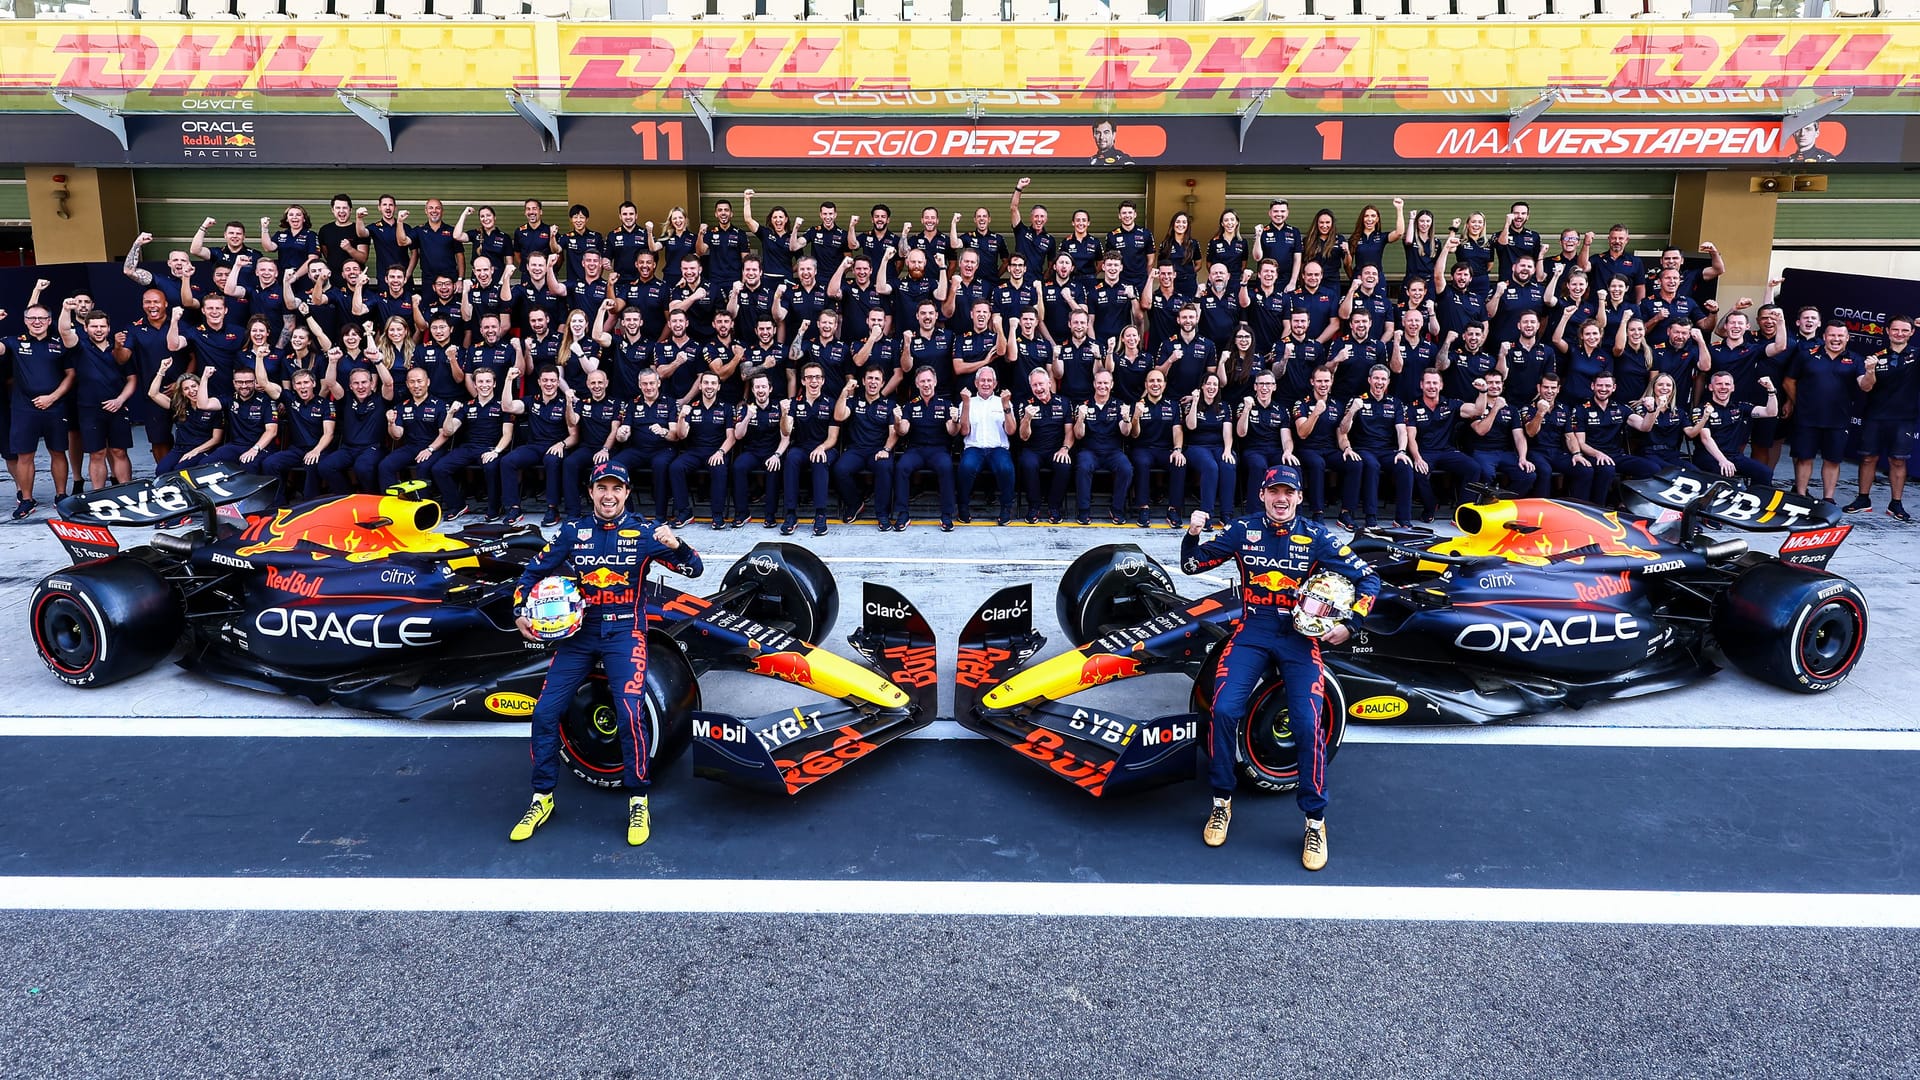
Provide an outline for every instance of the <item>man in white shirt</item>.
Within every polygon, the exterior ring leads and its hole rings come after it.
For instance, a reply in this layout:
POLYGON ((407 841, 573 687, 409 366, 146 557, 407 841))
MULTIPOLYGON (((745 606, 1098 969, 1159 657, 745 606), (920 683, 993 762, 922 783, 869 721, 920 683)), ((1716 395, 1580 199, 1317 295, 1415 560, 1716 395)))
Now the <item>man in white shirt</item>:
POLYGON ((1010 437, 1017 422, 1010 391, 998 389, 996 373, 990 365, 975 372, 973 388, 961 390, 960 430, 964 442, 958 473, 960 521, 968 523, 974 484, 982 468, 992 470, 1000 503, 998 525, 1008 525, 1012 517, 1015 489, 1010 437))

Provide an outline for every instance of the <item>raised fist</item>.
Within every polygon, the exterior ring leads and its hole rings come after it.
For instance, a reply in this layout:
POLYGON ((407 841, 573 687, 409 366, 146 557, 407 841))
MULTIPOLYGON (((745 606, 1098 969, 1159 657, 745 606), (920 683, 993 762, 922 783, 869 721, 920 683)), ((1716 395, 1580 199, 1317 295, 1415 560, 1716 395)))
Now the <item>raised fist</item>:
POLYGON ((212 228, 217 222, 217 218, 210 216, 204 219, 201 227, 203 230, 212 228))

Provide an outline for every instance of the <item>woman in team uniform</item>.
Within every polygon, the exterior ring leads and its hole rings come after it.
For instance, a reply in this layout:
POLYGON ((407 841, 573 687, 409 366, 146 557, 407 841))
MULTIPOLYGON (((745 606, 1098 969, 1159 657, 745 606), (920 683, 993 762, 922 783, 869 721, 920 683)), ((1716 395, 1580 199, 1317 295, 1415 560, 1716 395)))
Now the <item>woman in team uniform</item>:
POLYGON ((173 426, 172 449, 156 464, 156 476, 164 475, 201 460, 220 443, 223 436, 221 404, 218 400, 204 397, 201 377, 191 373, 183 375, 168 389, 166 379, 173 363, 170 358, 162 361, 148 389, 149 399, 169 412, 173 426))
POLYGON ((1192 297, 1198 289, 1198 268, 1202 253, 1199 244, 1192 235, 1190 215, 1183 211, 1174 213, 1156 254, 1157 265, 1173 267, 1176 290, 1179 295, 1192 297))
MULTIPOLYGON (((1219 528, 1223 528, 1235 505, 1236 465, 1233 410, 1222 393, 1222 384, 1218 373, 1209 372, 1203 379, 1201 386, 1186 402, 1184 410, 1184 453, 1190 468, 1194 470, 1199 488, 1199 507, 1219 528)), ((1250 332, 1243 327, 1241 332, 1250 338, 1250 332)))

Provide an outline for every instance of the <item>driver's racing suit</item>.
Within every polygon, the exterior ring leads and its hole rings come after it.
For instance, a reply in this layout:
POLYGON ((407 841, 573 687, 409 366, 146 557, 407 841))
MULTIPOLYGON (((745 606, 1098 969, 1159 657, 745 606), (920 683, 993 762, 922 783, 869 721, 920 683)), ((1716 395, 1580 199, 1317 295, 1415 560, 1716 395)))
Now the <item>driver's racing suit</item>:
POLYGON ((1321 817, 1326 806, 1325 785, 1328 728, 1323 721, 1324 673, 1317 640, 1298 633, 1291 622, 1299 587, 1319 568, 1338 573, 1356 582, 1355 619, 1368 613, 1380 588, 1379 576, 1325 525, 1296 515, 1290 522, 1276 522, 1261 514, 1236 519, 1210 541, 1188 533, 1182 543, 1182 570, 1196 575, 1232 559, 1240 565, 1243 614, 1221 652, 1213 689, 1210 781, 1215 797, 1231 797, 1237 779, 1235 742, 1248 715, 1251 692, 1268 669, 1279 671, 1298 753, 1298 804, 1309 819, 1321 817))
POLYGON ((646 633, 644 584, 648 565, 656 561, 688 577, 699 577, 704 567, 699 556, 684 540, 678 549, 669 549, 652 538, 657 524, 628 511, 615 520, 604 520, 595 515, 565 521, 535 559, 527 565, 515 589, 516 609, 537 582, 570 563, 586 603, 581 629, 554 647, 552 662, 532 718, 532 790, 550 794, 556 785, 560 722, 580 685, 591 673, 596 661, 603 663, 615 706, 625 786, 644 795, 649 784, 650 735, 645 707, 646 633))

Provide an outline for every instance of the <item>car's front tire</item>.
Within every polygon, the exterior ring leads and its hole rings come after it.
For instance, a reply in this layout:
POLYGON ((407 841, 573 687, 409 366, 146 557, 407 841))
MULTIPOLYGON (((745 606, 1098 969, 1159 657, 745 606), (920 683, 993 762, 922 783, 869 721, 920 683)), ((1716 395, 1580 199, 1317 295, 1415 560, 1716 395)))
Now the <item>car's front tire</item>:
MULTIPOLYGON (((648 739, 652 748, 652 770, 668 765, 686 750, 691 738, 691 715, 699 706, 699 689, 690 666, 676 643, 657 630, 649 633, 644 703, 648 739)), ((577 690, 560 726, 560 755, 572 774, 590 785, 615 789, 623 785, 623 767, 616 708, 604 672, 597 669, 577 690)))

